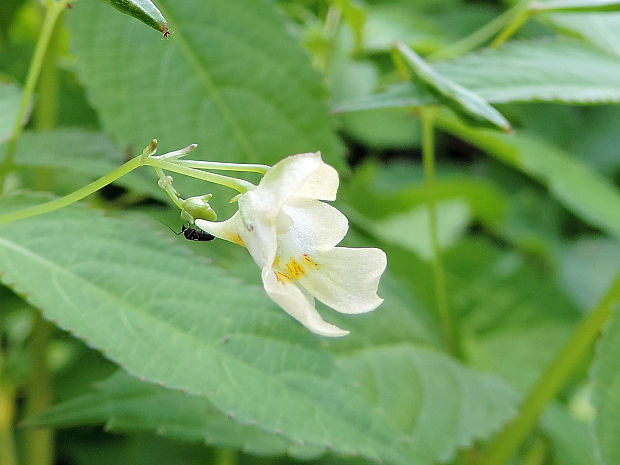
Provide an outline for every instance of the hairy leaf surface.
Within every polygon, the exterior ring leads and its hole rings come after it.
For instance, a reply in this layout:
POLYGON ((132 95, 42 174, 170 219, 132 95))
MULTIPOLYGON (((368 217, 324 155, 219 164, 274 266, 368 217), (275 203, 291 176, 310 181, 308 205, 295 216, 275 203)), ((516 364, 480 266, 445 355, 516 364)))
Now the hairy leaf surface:
MULTIPOLYGON (((493 376, 472 372, 446 357, 409 348, 375 349, 337 361, 320 343, 318 339, 273 305, 261 290, 221 274, 217 268, 189 255, 186 250, 135 224, 101 216, 98 212, 71 207, 52 213, 0 227, 0 270, 3 282, 25 296, 50 319, 102 351, 136 377, 205 397, 217 408, 243 424, 253 423, 268 433, 281 433, 289 440, 398 464, 427 464, 452 453, 456 447, 497 428, 513 413, 515 394, 493 376), (433 436, 435 442, 423 447, 414 447, 417 435, 422 433, 425 422, 402 423, 398 418, 402 403, 389 401, 405 396, 409 399, 411 411, 429 411, 448 426, 433 436), (373 377, 355 380, 352 375, 359 369, 369 373, 375 366, 383 369, 380 387, 373 377), (419 377, 426 388, 413 397, 409 388, 419 377), (403 376, 402 367, 413 358, 422 360, 403 376), (453 387, 443 391, 448 376, 453 387), (472 393, 479 397, 474 403, 472 393)), ((0 212, 30 205, 36 201, 30 196, 3 197, 0 212)))
POLYGON ((309 59, 298 44, 288 35, 283 22, 271 3, 265 0, 245 0, 230 2, 211 0, 161 0, 157 4, 173 32, 167 41, 155 36, 134 20, 119 14, 100 2, 77 2, 71 14, 72 48, 78 59, 79 70, 93 105, 98 110, 104 126, 122 146, 144 147, 153 137, 160 141, 160 151, 174 150, 195 142, 208 151, 211 161, 225 161, 271 163, 291 154, 321 150, 326 161, 341 165, 342 147, 329 125, 325 95, 320 76, 311 66, 309 59))
POLYGON ((26 426, 45 426, 62 427, 106 423, 106 430, 129 432, 141 431, 152 432, 162 436, 188 441, 239 449, 257 455, 299 455, 305 458, 320 455, 321 449, 300 446, 289 442, 281 436, 267 434, 253 425, 244 426, 218 411, 204 398, 189 395, 159 386, 142 382, 120 371, 98 384, 94 391, 56 405, 43 413, 29 419, 26 426))

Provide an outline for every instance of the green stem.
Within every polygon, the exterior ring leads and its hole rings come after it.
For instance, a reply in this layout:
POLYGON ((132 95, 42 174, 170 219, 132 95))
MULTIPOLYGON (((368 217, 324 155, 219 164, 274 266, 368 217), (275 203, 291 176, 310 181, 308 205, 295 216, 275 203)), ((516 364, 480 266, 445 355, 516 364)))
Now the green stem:
POLYGON ((434 165, 435 152, 434 145, 434 124, 436 108, 425 107, 420 110, 422 125, 422 151, 427 193, 431 240, 433 256, 433 267, 439 324, 444 341, 451 353, 457 354, 454 327, 450 312, 447 295, 444 270, 442 264, 438 233, 436 209, 436 195, 434 165))
POLYGON ((154 168, 155 171, 159 179, 159 183, 160 187, 164 189, 175 205, 181 210, 183 210, 183 205, 181 201, 178 193, 174 187, 169 183, 166 182, 166 176, 162 169, 158 168, 154 168))
POLYGON ((536 383, 522 404, 519 414, 495 439, 487 450, 483 465, 503 465, 514 453, 536 424, 538 419, 545 407, 554 397, 568 379, 571 374, 580 364, 602 329, 612 314, 612 308, 620 299, 620 272, 605 294, 594 308, 585 317, 575 329, 573 333, 552 362, 536 383))
POLYGON ((59 39, 63 13, 61 11, 53 25, 46 52, 42 62, 38 80, 36 104, 34 111, 34 125, 37 131, 49 130, 53 129, 56 124, 58 112, 58 77, 57 62, 59 51, 59 39))
POLYGON ((508 39, 530 18, 533 13, 529 8, 530 0, 525 0, 519 4, 520 8, 505 29, 494 39, 490 45, 490 48, 496 49, 508 39))
POLYGON ((538 438, 533 445, 525 455, 520 465, 544 465, 547 457, 547 446, 546 441, 542 438, 538 438))
POLYGON ((0 224, 11 222, 46 213, 62 208, 80 200, 92 194, 144 164, 141 156, 137 156, 120 167, 95 181, 61 198, 27 208, 0 215, 0 224))
MULTIPOLYGON (((47 409, 52 403, 52 390, 51 379, 47 363, 47 355, 52 328, 37 312, 34 317, 34 323, 31 341, 31 377, 27 389, 26 411, 27 415, 33 415, 47 409)), ((53 450, 54 433, 52 429, 46 428, 38 428, 34 429, 27 429, 24 434, 25 462, 30 465, 51 465, 53 461, 54 449, 53 450)))
MULTIPOLYGON (((178 160, 176 164, 190 168, 209 170, 236 171, 239 172, 252 172, 264 174, 270 169, 271 166, 259 164, 241 164, 217 162, 202 161, 186 160, 178 160)), ((151 157, 154 159, 158 159, 158 157, 151 157)))
MULTIPOLYGON (((60 47, 59 40, 62 22, 62 17, 64 13, 61 13, 54 27, 43 63, 41 68, 37 91, 37 95, 34 113, 34 128, 38 131, 47 131, 52 129, 56 126, 58 111, 58 89, 59 91, 57 61, 60 47)), ((34 172, 34 187, 39 191, 50 191, 52 187, 53 170, 48 167, 39 167, 34 172)))
MULTIPOLYGON (((0 381, 0 463, 4 465, 17 465, 16 449, 13 431, 16 398, 15 393, 15 387, 7 382, 0 381)), ((2 348, 0 345, 0 379, 2 379, 2 371, 3 357, 2 348)))
MULTIPOLYGON (((43 214, 62 208, 78 201, 88 196, 137 168, 141 166, 151 166, 157 169, 170 171, 232 188, 242 193, 256 186, 247 181, 211 173, 179 165, 179 161, 170 162, 165 159, 150 157, 156 148, 156 140, 151 145, 145 148, 143 152, 113 171, 72 193, 58 199, 23 209, 14 211, 0 215, 0 224, 7 223, 43 214)), ((172 196, 174 202, 179 206, 172 196)))
POLYGON ((17 116, 11 136, 8 141, 4 159, 0 165, 0 193, 3 189, 5 180, 8 174, 14 167, 14 156, 17 142, 20 136, 26 113, 32 97, 41 69, 55 26, 57 20, 61 12, 64 11, 69 0, 61 0, 49 3, 45 16, 41 32, 38 39, 28 72, 18 111, 17 116))
POLYGON ((436 52, 428 57, 431 60, 448 59, 460 56, 476 48, 489 41, 494 36, 509 25, 527 6, 530 0, 526 0, 520 2, 480 28, 468 36, 436 52))
POLYGON ((243 193, 255 187, 253 184, 247 181, 239 179, 201 171, 197 169, 181 166, 179 162, 169 162, 154 158, 147 158, 144 162, 144 164, 168 171, 174 172, 188 176, 226 186, 243 193))

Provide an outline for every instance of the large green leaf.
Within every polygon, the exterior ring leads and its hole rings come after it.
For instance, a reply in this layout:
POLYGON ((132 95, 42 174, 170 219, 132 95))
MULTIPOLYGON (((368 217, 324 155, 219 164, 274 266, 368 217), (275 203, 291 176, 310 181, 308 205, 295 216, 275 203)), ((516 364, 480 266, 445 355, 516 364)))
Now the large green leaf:
POLYGON ((0 142, 7 140, 11 136, 15 123, 21 98, 21 90, 15 85, 0 83, 0 108, 3 108, 0 112, 0 142))
POLYGON ((620 357, 620 314, 616 311, 598 347, 598 355, 593 368, 593 402, 597 412, 594 424, 595 442, 604 464, 609 465, 620 463, 620 443, 618 439, 620 435, 620 372, 618 368, 618 361, 620 357))
MULTIPOLYGON (((555 38, 535 41, 520 41, 509 43, 496 50, 486 50, 448 61, 438 63, 433 67, 435 71, 477 94, 489 103, 528 102, 539 101, 586 104, 615 103, 620 102, 620 62, 615 55, 575 39, 555 38)), ((385 92, 344 102, 338 102, 333 111, 338 112, 356 111, 377 108, 413 107, 436 103, 436 99, 418 84, 408 82, 392 85, 385 92)))
POLYGON ((294 153, 322 150, 327 162, 342 165, 342 146, 330 128, 321 77, 310 65, 309 58, 287 32, 283 20, 267 0, 243 0, 232 2, 209 0, 191 0, 185 1, 161 0, 157 4, 174 34, 167 40, 161 40, 132 19, 116 13, 101 2, 77 2, 71 14, 72 48, 78 59, 79 73, 86 85, 91 102, 99 112, 103 124, 122 146, 142 147, 156 137, 163 152, 195 143, 208 150, 210 160, 270 163, 294 153))
POLYGON ((106 430, 130 432, 141 431, 152 432, 162 436, 194 442, 202 442, 223 447, 237 448, 256 455, 272 455, 297 454, 305 458, 322 453, 320 449, 294 444, 280 436, 267 434, 253 425, 244 426, 213 408, 205 398, 191 396, 155 385, 142 382, 119 371, 109 378, 97 384, 95 391, 61 403, 38 415, 27 420, 25 426, 46 426, 61 427, 105 423, 106 430))
POLYGON ((454 455, 454 445, 465 447, 471 445, 473 437, 486 437, 496 430, 505 420, 514 414, 518 398, 514 390, 494 376, 478 373, 462 367, 453 360, 434 351, 418 349, 405 345, 371 349, 340 357, 339 361, 341 371, 335 373, 342 383, 358 389, 374 406, 374 411, 380 415, 389 418, 390 424, 406 434, 405 439, 410 447, 422 456, 435 457, 435 461, 448 462, 454 455))
MULTIPOLYGON (((336 361, 319 340, 267 300, 262 290, 221 274, 218 268, 188 254, 186 249, 162 238, 144 226, 114 219, 80 207, 68 207, 58 212, 0 226, 0 266, 1 280, 43 310, 45 316, 101 351, 136 377, 208 398, 215 407, 243 424, 254 423, 265 432, 278 433, 292 441, 399 464, 427 464, 453 453, 456 447, 488 434, 511 416, 516 401, 514 393, 495 377, 468 370, 445 356, 407 346, 369 349, 336 361), (408 411, 425 413, 440 426, 429 444, 418 447, 418 435, 426 437, 427 416, 404 418, 401 398, 408 398, 408 411), (381 368, 381 378, 352 376, 381 368), (410 390, 417 383, 425 389, 410 390)), ((0 200, 0 212, 25 207, 42 200, 28 196, 9 196, 0 200)))
POLYGON ((589 169, 586 165, 554 146, 536 138, 520 134, 506 135, 483 129, 478 129, 465 126, 455 118, 445 114, 438 120, 440 126, 505 163, 509 164, 546 185, 552 194, 564 205, 585 221, 601 229, 612 236, 620 239, 620 193, 610 180, 589 169))

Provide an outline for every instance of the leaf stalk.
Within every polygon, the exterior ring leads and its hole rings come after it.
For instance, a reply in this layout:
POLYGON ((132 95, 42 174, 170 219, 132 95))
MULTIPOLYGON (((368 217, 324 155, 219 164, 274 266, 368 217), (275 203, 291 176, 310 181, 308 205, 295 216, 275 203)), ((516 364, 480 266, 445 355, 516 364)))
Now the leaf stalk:
POLYGON ((433 268, 438 315, 440 328, 443 339, 450 352, 456 355, 458 351, 456 342, 454 326, 448 302, 445 278, 438 236, 438 231, 436 207, 436 194, 434 164, 435 155, 434 140, 434 123, 437 109, 432 107, 423 107, 420 111, 422 126, 422 152, 427 194, 427 204, 429 216, 431 242, 433 257, 433 268))
POLYGON ((579 324, 553 361, 541 376, 525 399, 518 415, 495 439, 487 450, 485 458, 481 465, 502 465, 507 462, 535 426, 537 421, 547 404, 551 401, 566 382, 571 374, 581 362, 611 316, 614 305, 620 301, 620 273, 618 273, 611 285, 597 304, 585 317, 579 324))
POLYGON ((7 143, 4 159, 0 165, 0 192, 2 192, 7 175, 14 169, 14 156, 17 143, 20 136, 30 102, 39 77, 44 60, 59 16, 63 12, 70 0, 57 0, 59 1, 48 2, 42 27, 29 68, 16 119, 11 135, 7 143))

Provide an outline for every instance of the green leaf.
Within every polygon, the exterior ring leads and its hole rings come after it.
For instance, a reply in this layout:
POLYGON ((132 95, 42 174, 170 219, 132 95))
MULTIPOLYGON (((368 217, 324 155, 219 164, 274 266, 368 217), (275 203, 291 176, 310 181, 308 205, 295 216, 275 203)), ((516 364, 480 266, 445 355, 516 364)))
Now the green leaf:
POLYGON ((558 259, 565 288, 583 308, 593 308, 612 283, 614 278, 620 271, 620 241, 594 236, 583 237, 562 246, 559 250, 558 259))
MULTIPOLYGON (((267 433, 280 433, 289 440, 397 464, 429 464, 453 453, 456 447, 488 434, 512 416, 516 400, 513 392, 493 376, 470 371, 445 356, 412 347, 373 349, 337 361, 319 340, 268 300, 261 289, 223 275, 216 267, 188 254, 186 248, 167 241, 144 226, 103 216, 75 205, 50 214, 0 226, 0 279, 43 311, 44 316, 97 348, 131 374, 151 382, 207 398, 218 409, 243 424, 254 424, 267 433), (409 411, 425 413, 414 423, 403 423, 402 404, 389 399, 418 399, 409 411), (426 414, 439 427, 428 446, 414 448, 418 435, 425 437, 426 414), (364 373, 381 368, 381 378, 363 378, 354 383, 353 372, 366 366, 364 373), (424 390, 411 391, 411 386, 421 382, 424 390), (378 398, 366 396, 379 391, 378 398)), ((14 195, 0 198, 0 212, 22 208, 42 200, 38 197, 14 195)))
MULTIPOLYGON (((416 253, 425 260, 432 260, 433 254, 430 227, 430 219, 427 205, 422 205, 406 211, 402 211, 380 220, 367 220, 360 217, 355 222, 381 240, 395 244, 416 253)), ((467 204, 460 200, 451 200, 437 203, 436 208, 438 232, 438 241, 441 248, 446 248, 453 244, 460 238, 471 221, 471 213, 467 204)))
POLYGON ((422 82, 439 101, 445 104, 467 119, 484 125, 501 129, 510 132, 511 128, 507 120, 481 97, 471 90, 456 83, 435 70, 423 60, 411 49, 402 43, 397 43, 396 48, 413 73, 414 78, 422 82))
POLYGON ((620 13, 549 13, 539 16, 544 22, 557 28, 563 32, 578 36, 607 51, 616 55, 620 55, 620 13))
POLYGON ((292 455, 297 453, 304 458, 320 455, 322 451, 316 448, 295 446, 281 436, 266 434, 253 425, 244 426, 213 408, 206 399, 187 395, 181 392, 146 383, 130 377, 121 370, 107 379, 97 384, 95 391, 56 405, 42 413, 26 420, 25 426, 41 426, 62 427, 106 423, 106 430, 124 432, 142 431, 156 433, 161 436, 193 442, 201 442, 222 447, 240 449, 255 455, 292 455))
POLYGON ((441 30, 433 21, 429 19, 429 15, 418 12, 410 5, 402 7, 392 4, 385 5, 370 5, 367 10, 367 16, 363 30, 363 47, 366 52, 389 52, 397 41, 401 41, 413 46, 418 50, 422 48, 435 49, 445 45, 445 40, 441 36, 441 30))
POLYGON ((340 382, 356 389, 373 404, 375 412, 388 418, 391 424, 406 434, 406 441, 420 456, 435 457, 435 461, 447 462, 454 457, 455 447, 466 447, 472 444, 472 438, 488 436, 516 412, 518 397, 514 390, 494 376, 466 369, 450 358, 437 352, 404 345, 364 350, 338 359, 341 369, 335 376, 341 377, 340 382))
POLYGON ((544 12, 548 11, 565 12, 608 11, 620 11, 620 1, 616 0, 542 0, 544 1, 532 2, 528 7, 528 9, 535 12, 544 12))
MULTIPOLYGON (((410 114, 408 109, 398 108, 400 109, 379 109, 375 111, 350 113, 338 115, 337 121, 342 130, 351 138, 366 145, 376 148, 412 146, 419 142, 420 124, 410 114)), ((331 98, 335 101, 344 101, 366 95, 375 89, 378 81, 378 73, 375 65, 367 61, 354 61, 344 58, 338 58, 330 68, 331 98)))
MULTIPOLYGON (((536 380, 554 356, 556 351, 567 339, 582 314, 576 306, 565 294, 561 287, 535 266, 513 252, 506 252, 485 241, 468 239, 460 242, 445 252, 443 258, 451 311, 461 326, 464 352, 474 367, 499 374, 521 392, 525 392, 536 380)), ((420 298, 428 291, 429 283, 419 277, 424 272, 416 267, 409 272, 417 276, 411 282, 420 298)), ((390 255, 392 261, 412 262, 409 254, 397 257, 390 255)))
MULTIPOLYGON (((436 64, 432 67, 436 72, 477 94, 486 101, 492 103, 526 102, 541 101, 561 103, 595 104, 620 102, 620 62, 615 55, 575 39, 555 38, 535 41, 515 41, 504 45, 499 49, 473 53, 461 58, 436 64)), ((436 103, 437 99, 416 83, 401 83, 390 86, 385 92, 338 103, 332 111, 337 113, 377 108, 414 107, 436 103)))
POLYGON ((438 126, 459 137, 505 163, 516 168, 547 186, 554 197, 583 220, 597 227, 610 235, 620 239, 620 192, 609 180, 591 170, 585 165, 552 145, 530 136, 518 134, 506 135, 487 130, 467 127, 452 116, 445 114, 438 119, 438 126))
MULTIPOLYGON (((401 215, 404 211, 426 206, 428 197, 426 183, 420 166, 396 160, 386 166, 369 161, 357 168, 351 181, 343 186, 339 194, 344 203, 341 208, 350 211, 351 207, 365 218, 352 217, 362 227, 369 221, 380 222, 396 215, 401 215)), ((446 167, 438 171, 435 190, 437 202, 465 202, 472 217, 491 229, 496 229, 506 209, 506 198, 499 189, 487 180, 464 174, 462 168, 446 167)))
POLYGON ((166 38, 169 33, 167 22, 155 5, 150 0, 103 0, 118 10, 139 20, 150 27, 163 33, 166 38))
POLYGON ((272 163, 290 154, 321 150, 326 161, 339 167, 343 166, 343 147, 330 127, 321 76, 311 67, 309 57, 287 32, 282 17, 267 0, 243 0, 232 2, 209 0, 162 0, 157 3, 174 33, 168 41, 153 37, 138 24, 112 11, 100 2, 76 2, 69 22, 72 33, 72 49, 78 59, 79 74, 86 86, 90 100, 99 113, 103 125, 121 146, 143 147, 153 138, 158 138, 161 153, 196 142, 212 161, 272 163))
POLYGON ((611 320, 598 347, 598 354, 592 370, 593 388, 593 402, 596 409, 596 417, 593 426, 596 446, 604 464, 609 465, 620 463, 620 444, 617 439, 620 435, 620 372, 618 368, 618 361, 620 357, 620 316, 617 305, 616 311, 611 320))
POLYGON ((613 55, 577 40, 559 37, 550 39, 511 42, 496 50, 487 50, 469 55, 459 59, 439 63, 436 68, 438 72, 479 94, 485 100, 494 103, 544 101, 562 103, 594 104, 607 103, 615 103, 620 101, 620 61, 613 55))
POLYGON ((0 108, 3 108, 0 112, 0 142, 2 142, 9 139, 14 129, 21 97, 21 89, 15 85, 0 83, 0 108))
POLYGON ((553 447, 553 454, 554 464, 559 465, 596 465, 600 462, 595 458, 593 440, 589 427, 586 423, 575 418, 567 408, 557 403, 552 403, 545 410, 540 420, 540 426, 549 438, 553 447))

